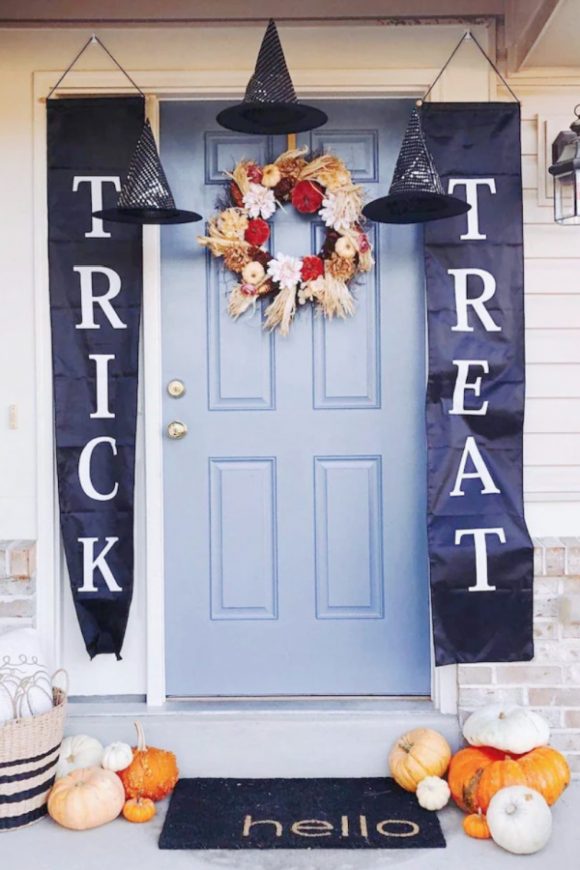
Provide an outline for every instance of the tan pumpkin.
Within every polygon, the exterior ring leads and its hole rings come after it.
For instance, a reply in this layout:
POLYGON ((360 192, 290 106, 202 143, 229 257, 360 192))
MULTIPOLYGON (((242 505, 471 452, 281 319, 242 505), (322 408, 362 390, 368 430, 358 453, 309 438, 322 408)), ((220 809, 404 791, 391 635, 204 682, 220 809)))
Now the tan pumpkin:
POLYGON ((416 792, 418 784, 428 776, 442 777, 446 772, 451 756, 451 750, 448 743, 442 735, 432 729, 418 728, 405 734, 397 740, 389 755, 389 768, 392 776, 399 785, 404 789, 411 792, 416 792))
POLYGON ((145 823, 152 819, 156 814, 156 808, 154 802, 148 798, 135 797, 126 801, 123 808, 123 814, 124 818, 133 823, 145 823))
POLYGON ((141 723, 135 722, 138 738, 138 744, 133 750, 133 760, 128 767, 117 774, 122 781, 127 798, 148 798, 155 802, 161 800, 172 791, 179 778, 179 773, 174 753, 146 745, 144 733, 141 723))
POLYGON ((481 812, 465 816, 463 823, 463 827, 466 834, 472 838, 481 839, 490 839, 491 835, 486 818, 481 812))
POLYGON ((452 796, 460 808, 471 813, 481 810, 486 812, 492 797, 502 788, 517 785, 525 785, 541 793, 549 805, 554 804, 570 781, 570 772, 568 764, 563 755, 553 748, 542 746, 520 756, 512 756, 502 751, 487 747, 471 747, 460 750, 452 759, 449 767, 448 781, 452 796))
POLYGON ((97 767, 91 767, 77 770, 56 781, 49 795, 48 802, 48 812, 56 822, 66 828, 77 830, 85 830, 101 826, 117 818, 122 811, 125 800, 124 789, 118 777, 114 772, 97 767))

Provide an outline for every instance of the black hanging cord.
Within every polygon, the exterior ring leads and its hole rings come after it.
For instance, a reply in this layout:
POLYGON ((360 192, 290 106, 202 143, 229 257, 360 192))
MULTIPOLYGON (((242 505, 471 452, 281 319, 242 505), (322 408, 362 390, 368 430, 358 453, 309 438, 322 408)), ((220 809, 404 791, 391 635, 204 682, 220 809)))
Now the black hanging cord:
POLYGON ((89 46, 93 44, 98 44, 115 64, 118 68, 125 76, 136 90, 144 97, 146 96, 129 74, 111 53, 99 37, 93 34, 86 42, 49 92, 47 99, 50 99, 52 95, 57 89, 68 74, 89 46))
POLYGON ((481 53, 493 69, 496 74, 500 79, 516 102, 520 102, 517 96, 509 85, 496 65, 483 48, 475 36, 470 30, 466 30, 444 65, 428 89, 418 103, 419 106, 425 101, 447 68, 465 40, 473 41, 481 53))

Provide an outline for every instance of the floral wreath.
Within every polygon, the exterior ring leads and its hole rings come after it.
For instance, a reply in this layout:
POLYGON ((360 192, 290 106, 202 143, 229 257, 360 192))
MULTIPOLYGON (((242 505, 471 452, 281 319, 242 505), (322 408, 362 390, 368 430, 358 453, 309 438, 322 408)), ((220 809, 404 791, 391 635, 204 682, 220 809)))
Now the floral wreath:
POLYGON ((234 319, 255 306, 258 299, 267 296, 273 297, 265 313, 265 328, 287 335, 298 305, 312 304, 328 318, 353 316, 356 306, 349 286, 355 277, 371 270, 373 265, 372 248, 363 226, 363 190, 354 184, 350 172, 342 160, 327 153, 306 161, 307 147, 285 151, 272 163, 262 166, 247 160, 240 161, 231 173, 226 200, 219 213, 210 219, 207 236, 198 237, 198 242, 209 249, 213 257, 223 257, 225 267, 236 275, 237 281, 229 296, 228 312, 234 319), (274 256, 264 247, 270 238, 269 219, 288 202, 302 214, 317 214, 327 228, 319 254, 295 257, 279 253, 274 256))

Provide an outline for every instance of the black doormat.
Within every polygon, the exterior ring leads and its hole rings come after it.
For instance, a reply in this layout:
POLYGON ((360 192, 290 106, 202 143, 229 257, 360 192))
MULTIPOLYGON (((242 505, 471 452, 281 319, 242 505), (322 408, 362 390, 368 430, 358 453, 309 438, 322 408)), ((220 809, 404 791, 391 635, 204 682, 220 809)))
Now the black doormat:
POLYGON ((159 843, 160 849, 369 849, 443 848, 446 844, 437 815, 419 806, 415 795, 402 790, 391 778, 255 779, 198 778, 180 780, 173 794, 159 843))

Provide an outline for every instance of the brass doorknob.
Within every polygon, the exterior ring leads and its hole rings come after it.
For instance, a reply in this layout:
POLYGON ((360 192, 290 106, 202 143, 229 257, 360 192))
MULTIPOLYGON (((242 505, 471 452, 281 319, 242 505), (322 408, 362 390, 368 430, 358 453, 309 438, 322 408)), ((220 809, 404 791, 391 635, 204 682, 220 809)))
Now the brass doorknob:
POLYGON ((180 421, 173 421, 168 424, 167 429, 167 433, 169 438, 173 440, 178 440, 184 438, 188 432, 188 428, 186 424, 180 421))

